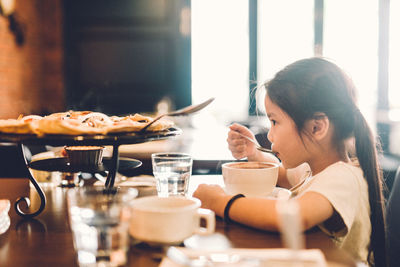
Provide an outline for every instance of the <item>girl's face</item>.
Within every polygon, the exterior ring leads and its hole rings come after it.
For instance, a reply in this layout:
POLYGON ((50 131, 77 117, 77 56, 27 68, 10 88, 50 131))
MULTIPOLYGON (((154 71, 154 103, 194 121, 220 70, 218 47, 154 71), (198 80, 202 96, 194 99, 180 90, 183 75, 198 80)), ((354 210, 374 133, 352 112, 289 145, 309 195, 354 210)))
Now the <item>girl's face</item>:
MULTIPOLYGON (((270 100, 267 94, 265 100, 265 106, 268 117, 271 123, 271 127, 268 133, 268 138, 272 145, 272 149, 280 160, 285 168, 292 168, 296 167, 302 163, 307 162, 308 154, 304 144, 298 132, 295 124, 291 117, 278 106, 270 100)), ((307 138, 303 138, 305 143, 307 138)))

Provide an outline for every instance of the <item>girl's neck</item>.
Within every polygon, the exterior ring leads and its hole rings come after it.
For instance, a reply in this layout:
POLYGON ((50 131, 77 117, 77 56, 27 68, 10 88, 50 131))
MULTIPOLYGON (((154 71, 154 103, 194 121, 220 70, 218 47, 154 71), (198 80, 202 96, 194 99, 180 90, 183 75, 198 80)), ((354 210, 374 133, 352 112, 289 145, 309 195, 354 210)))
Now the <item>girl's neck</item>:
POLYGON ((312 158, 316 159, 314 160, 309 162, 309 164, 313 174, 314 175, 322 171, 329 166, 335 163, 340 161, 345 162, 349 162, 351 161, 345 148, 343 147, 344 148, 337 149, 331 148, 330 150, 326 151, 321 151, 321 153, 312 158))

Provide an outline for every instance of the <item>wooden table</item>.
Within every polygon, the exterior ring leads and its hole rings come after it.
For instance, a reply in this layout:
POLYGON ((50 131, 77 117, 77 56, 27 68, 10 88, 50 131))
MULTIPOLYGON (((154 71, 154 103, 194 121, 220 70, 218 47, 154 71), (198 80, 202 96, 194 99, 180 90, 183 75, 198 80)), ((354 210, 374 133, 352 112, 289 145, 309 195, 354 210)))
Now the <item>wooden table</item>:
MULTIPOLYGON (((5 234, 0 235, 0 266, 55 266, 59 267, 66 266, 70 267, 77 266, 76 255, 73 245, 72 236, 68 221, 65 194, 68 189, 57 187, 44 188, 47 199, 46 209, 34 219, 25 220, 17 215, 12 206, 10 211, 11 225, 5 234)), ((228 242, 223 244, 235 248, 271 248, 282 247, 279 234, 254 229, 234 223, 227 225, 222 220, 217 219, 216 232, 228 242)), ((317 229, 306 234, 306 248, 320 248, 324 253, 329 263, 335 266, 355 266, 354 262, 347 253, 336 248, 329 238, 317 229)), ((163 255, 163 249, 151 247, 145 244, 132 241, 128 259, 128 266, 150 267, 159 265, 163 255)), ((21 183, 21 179, 15 179, 4 185, 4 179, 0 177, 0 198, 8 197, 13 205, 14 199, 30 189, 20 185, 16 190, 12 188, 17 182, 21 183)), ((221 176, 215 175, 199 176, 201 175, 192 176, 190 188, 191 193, 202 182, 220 184, 222 180, 221 176)), ((31 200, 34 207, 38 201, 35 191, 31 190, 31 200)))

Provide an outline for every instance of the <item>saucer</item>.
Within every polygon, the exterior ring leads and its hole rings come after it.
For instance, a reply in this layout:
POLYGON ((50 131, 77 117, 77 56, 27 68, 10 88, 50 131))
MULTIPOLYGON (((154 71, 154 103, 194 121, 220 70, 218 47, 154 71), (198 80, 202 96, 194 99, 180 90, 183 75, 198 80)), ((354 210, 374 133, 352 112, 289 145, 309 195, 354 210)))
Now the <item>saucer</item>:
POLYGON ((289 190, 285 188, 277 187, 275 187, 273 191, 269 194, 268 193, 267 197, 279 199, 289 199, 291 196, 292 192, 289 190))
MULTIPOLYGON (((262 197, 274 199, 281 199, 285 200, 290 198, 292 193, 291 192, 291 191, 285 188, 279 187, 275 187, 271 193, 265 195, 255 196, 256 197, 262 197)), ((225 187, 221 187, 224 189, 225 193, 226 191, 225 187)))

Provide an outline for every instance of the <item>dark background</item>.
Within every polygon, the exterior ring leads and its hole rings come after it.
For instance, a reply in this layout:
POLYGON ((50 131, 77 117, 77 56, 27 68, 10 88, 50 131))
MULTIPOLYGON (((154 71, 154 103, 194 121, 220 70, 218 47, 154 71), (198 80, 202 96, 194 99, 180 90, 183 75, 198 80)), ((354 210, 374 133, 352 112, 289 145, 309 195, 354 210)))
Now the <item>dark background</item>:
POLYGON ((122 0, 114 1, 104 0, 86 1, 64 1, 64 24, 66 80, 66 104, 69 109, 84 110, 95 110, 114 115, 128 114, 135 112, 151 112, 155 110, 156 103, 166 97, 171 100, 175 108, 180 108, 191 104, 191 83, 190 36, 185 36, 180 33, 181 13, 182 7, 190 7, 190 0, 122 0))

